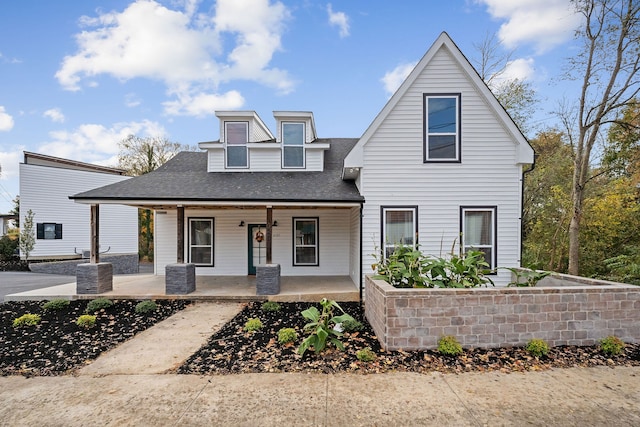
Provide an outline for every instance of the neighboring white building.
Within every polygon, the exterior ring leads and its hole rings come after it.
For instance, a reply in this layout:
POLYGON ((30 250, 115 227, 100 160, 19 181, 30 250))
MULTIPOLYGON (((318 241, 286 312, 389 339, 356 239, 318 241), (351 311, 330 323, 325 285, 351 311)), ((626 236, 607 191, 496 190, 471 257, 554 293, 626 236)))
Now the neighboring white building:
MULTIPOLYGON (((30 209, 34 215, 34 230, 36 234, 36 244, 29 256, 30 260, 51 259, 71 259, 81 257, 90 247, 90 207, 76 203, 68 197, 79 192, 129 179, 122 170, 90 164, 24 151, 24 162, 20 164, 20 224, 24 224, 25 216, 30 209)), ((103 209, 103 215, 100 219, 101 244, 100 251, 107 255, 138 254, 138 219, 137 208, 123 205, 112 205, 103 209)))
MULTIPOLYGON (((76 202, 106 207, 122 203, 155 209, 155 274, 164 274, 166 265, 181 262, 197 264, 196 275, 254 275, 256 265, 268 261, 281 265, 282 276, 350 276, 356 286, 361 286, 363 274, 371 274, 372 254, 391 243, 419 244, 422 252, 442 256, 452 248, 480 248, 493 268, 520 266, 522 182, 524 167, 533 163, 534 152, 520 131, 448 35, 442 34, 359 139, 317 139, 313 115, 309 112, 275 111, 275 137, 254 111, 217 112, 220 123, 220 140, 199 144, 203 152, 182 152, 152 173, 72 196, 76 202)), ((498 271, 493 279, 498 286, 510 282, 510 272, 498 271)))

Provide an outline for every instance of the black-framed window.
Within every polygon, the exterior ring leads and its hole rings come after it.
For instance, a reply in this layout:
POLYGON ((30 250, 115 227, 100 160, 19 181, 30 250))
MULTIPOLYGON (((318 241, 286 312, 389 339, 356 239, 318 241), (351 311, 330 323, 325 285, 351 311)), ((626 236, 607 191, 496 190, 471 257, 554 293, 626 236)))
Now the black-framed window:
POLYGON ((489 265, 491 270, 495 270, 497 263, 497 206, 482 206, 478 207, 472 206, 463 206, 461 209, 460 231, 462 238, 463 253, 472 250, 476 250, 484 253, 485 260, 489 265))
POLYGON ((398 245, 406 245, 413 246, 417 245, 418 227, 417 217, 418 211, 418 206, 383 206, 381 209, 381 232, 382 240, 381 244, 384 249, 384 253, 385 257, 389 257, 398 245))
POLYGON ((283 168, 305 168, 305 155, 304 151, 305 135, 305 123, 301 122, 282 122, 282 144, 283 168))
POLYGON ((62 239, 62 223, 36 223, 36 235, 37 239, 43 239, 47 240, 52 239, 62 239))
POLYGON ((319 266, 319 220, 316 216, 311 218, 293 218, 293 266, 319 266))
POLYGON ((226 166, 229 168, 248 168, 248 150, 247 146, 248 140, 248 122, 224 122, 224 126, 226 147, 226 166))
POLYGON ((214 218, 189 218, 189 231, 188 254, 189 263, 193 263, 197 266, 214 266, 214 218))
POLYGON ((460 162, 461 158, 461 94, 424 94, 424 162, 460 162))

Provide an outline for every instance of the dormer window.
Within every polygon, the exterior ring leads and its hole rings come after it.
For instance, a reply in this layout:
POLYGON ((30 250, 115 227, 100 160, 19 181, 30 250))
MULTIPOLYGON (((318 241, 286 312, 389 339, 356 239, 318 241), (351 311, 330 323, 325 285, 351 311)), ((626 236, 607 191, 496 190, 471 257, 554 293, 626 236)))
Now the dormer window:
POLYGON ((229 168, 248 168, 248 151, 247 147, 248 137, 248 122, 225 122, 224 127, 225 131, 226 153, 226 166, 229 168))
POLYGON ((282 154, 283 168, 305 168, 305 155, 304 151, 305 137, 305 124, 301 122, 282 122, 282 154))

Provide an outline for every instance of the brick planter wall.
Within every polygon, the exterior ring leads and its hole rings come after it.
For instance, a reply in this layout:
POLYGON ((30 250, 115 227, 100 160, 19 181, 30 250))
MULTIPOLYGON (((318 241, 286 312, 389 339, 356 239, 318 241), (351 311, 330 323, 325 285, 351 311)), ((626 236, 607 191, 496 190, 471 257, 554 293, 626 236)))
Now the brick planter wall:
POLYGON ((635 343, 640 342, 640 287, 629 285, 590 281, 597 284, 576 284, 565 276, 555 276, 555 287, 511 288, 442 289, 407 289, 395 288, 387 283, 367 276, 365 314, 384 348, 391 350, 437 349, 437 342, 442 335, 454 335, 464 347, 486 348, 495 347, 523 346, 532 338, 545 339, 551 346, 566 345, 593 345, 600 339, 612 334, 626 342, 635 343))

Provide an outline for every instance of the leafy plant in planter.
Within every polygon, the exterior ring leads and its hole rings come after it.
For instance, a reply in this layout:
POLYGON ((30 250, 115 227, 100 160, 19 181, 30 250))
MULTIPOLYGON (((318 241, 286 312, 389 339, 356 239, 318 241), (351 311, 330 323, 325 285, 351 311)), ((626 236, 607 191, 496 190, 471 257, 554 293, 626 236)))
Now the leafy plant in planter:
POLYGON ((518 268, 511 268, 505 267, 505 269, 510 271, 515 276, 515 280, 508 284, 509 287, 513 286, 520 287, 535 287, 539 281, 551 274, 551 272, 547 271, 526 269, 518 268))
POLYGON ((489 265, 485 260, 482 252, 472 250, 464 254, 457 255, 452 252, 449 257, 434 257, 422 254, 417 246, 399 245, 388 258, 374 254, 378 261, 371 267, 378 273, 373 278, 384 280, 397 288, 432 288, 436 287, 449 288, 472 288, 495 283, 486 274, 490 272, 489 265))
POLYGON ((336 328, 336 325, 348 320, 355 320, 348 314, 334 301, 324 298, 319 302, 322 308, 321 312, 314 306, 308 308, 301 313, 304 318, 311 321, 304 326, 304 331, 310 333, 300 345, 297 350, 298 354, 303 355, 309 348, 313 347, 316 355, 326 348, 327 340, 332 343, 340 350, 344 350, 344 346, 339 339, 342 335, 342 332, 336 328), (334 309, 340 310, 342 314, 334 317, 334 309))

